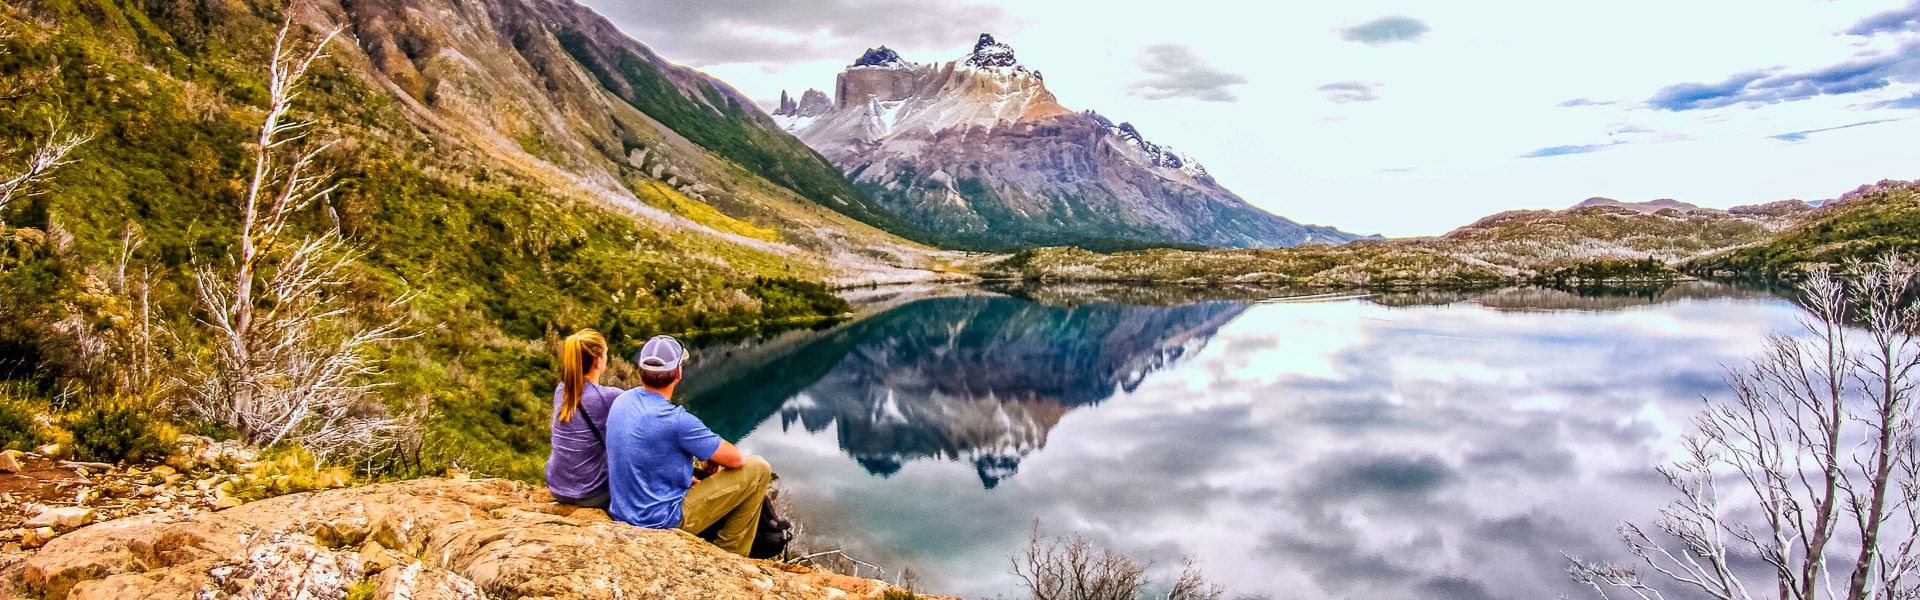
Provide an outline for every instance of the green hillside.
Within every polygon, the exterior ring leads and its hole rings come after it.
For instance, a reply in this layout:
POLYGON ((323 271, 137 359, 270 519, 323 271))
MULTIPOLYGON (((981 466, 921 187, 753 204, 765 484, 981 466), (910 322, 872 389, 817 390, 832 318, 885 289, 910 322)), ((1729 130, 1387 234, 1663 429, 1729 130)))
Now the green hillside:
MULTIPOLYGON (((337 226, 366 251, 349 280, 350 294, 363 321, 398 316, 388 303, 409 291, 419 296, 406 308, 420 337, 389 347, 383 410, 425 418, 426 434, 381 468, 426 471, 454 464, 485 473, 536 479, 544 454, 552 385, 551 341, 579 327, 599 328, 623 351, 649 334, 710 331, 832 316, 847 310, 819 281, 837 271, 814 234, 845 242, 851 248, 907 248, 902 241, 824 208, 879 221, 847 181, 794 139, 757 125, 738 103, 710 87, 707 100, 734 109, 716 112, 653 84, 652 92, 589 90, 635 100, 616 117, 662 163, 615 164, 621 150, 558 137, 520 136, 520 148, 546 163, 473 145, 464 130, 426 126, 460 116, 452 83, 437 83, 440 103, 425 105, 385 84, 370 29, 357 49, 344 37, 312 76, 297 106, 300 118, 314 122, 311 137, 342 140, 323 157, 341 185, 328 207, 303 214, 302 232, 337 226), (684 222, 651 221, 565 182, 604 175, 640 201, 684 222), (672 166, 656 180, 643 166, 672 166), (681 135, 703 147, 673 146, 681 135)), ((147 290, 154 326, 167 334, 154 344, 156 368, 177 375, 205 357, 209 343, 194 296, 193 265, 219 263, 235 242, 241 194, 251 167, 248 145, 259 122, 272 34, 283 17, 280 4, 24 1, 0 8, 0 75, 12 95, 0 108, 0 139, 8 142, 0 167, 16 167, 22 149, 47 135, 50 120, 96 136, 37 195, 6 207, 0 221, 0 373, 10 391, 0 403, 43 413, 120 396, 163 408, 182 385, 171 375, 131 384, 126 340, 141 336, 140 289, 147 290)), ((378 3, 347 4, 364 27, 378 3)), ((561 100, 531 95, 511 100, 532 107, 561 100)), ((584 10, 535 1, 541 10, 584 10)), ((582 126, 581 137, 609 133, 582 126)))

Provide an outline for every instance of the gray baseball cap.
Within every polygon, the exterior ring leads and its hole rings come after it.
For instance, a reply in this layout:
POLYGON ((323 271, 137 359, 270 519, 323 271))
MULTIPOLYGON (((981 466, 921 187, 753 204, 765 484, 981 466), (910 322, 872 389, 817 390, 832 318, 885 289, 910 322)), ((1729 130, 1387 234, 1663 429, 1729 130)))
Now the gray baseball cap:
POLYGON ((649 339, 640 351, 635 361, 642 370, 656 372, 669 372, 679 368, 686 357, 686 353, 679 341, 670 336, 660 335, 649 339))

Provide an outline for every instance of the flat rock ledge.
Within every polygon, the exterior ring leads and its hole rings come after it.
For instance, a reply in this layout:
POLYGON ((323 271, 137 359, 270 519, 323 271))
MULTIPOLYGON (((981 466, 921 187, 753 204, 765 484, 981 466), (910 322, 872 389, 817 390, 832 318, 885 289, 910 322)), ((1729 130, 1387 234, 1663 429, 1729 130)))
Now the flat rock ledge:
POLYGON ((610 521, 604 512, 554 504, 544 489, 506 480, 432 478, 276 497, 214 512, 140 515, 87 526, 54 539, 36 552, 0 561, 0 598, 74 599, 199 598, 342 600, 356 598, 429 600, 495 598, 593 599, 816 598, 880 598, 890 587, 883 582, 731 555, 685 532, 642 529, 610 521))

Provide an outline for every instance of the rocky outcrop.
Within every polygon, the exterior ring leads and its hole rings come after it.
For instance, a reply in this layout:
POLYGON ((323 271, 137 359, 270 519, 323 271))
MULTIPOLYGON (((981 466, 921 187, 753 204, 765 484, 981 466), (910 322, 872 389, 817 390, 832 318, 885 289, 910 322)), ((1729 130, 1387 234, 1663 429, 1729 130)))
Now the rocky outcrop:
MULTIPOLYGON (((163 465, 113 465, 64 460, 59 446, 47 446, 34 453, 0 452, 0 462, 13 461, 13 469, 0 469, 0 551, 11 553, 37 548, 56 537, 87 524, 143 514, 217 509, 240 505, 243 497, 269 496, 276 482, 256 468, 255 453, 234 442, 217 442, 201 436, 183 435, 163 465)), ((316 483, 338 487, 347 483, 344 470, 338 478, 316 483)))
POLYGON ((204 598, 295 598, 340 599, 370 591, 373 598, 456 599, 539 597, 557 599, 644 598, 879 598, 889 587, 882 582, 731 555, 685 532, 642 529, 610 521, 602 511, 559 506, 541 489, 507 480, 452 479, 418 480, 276 497, 220 511, 144 515, 88 526, 51 541, 40 551, 3 567, 0 596, 51 599, 204 598))

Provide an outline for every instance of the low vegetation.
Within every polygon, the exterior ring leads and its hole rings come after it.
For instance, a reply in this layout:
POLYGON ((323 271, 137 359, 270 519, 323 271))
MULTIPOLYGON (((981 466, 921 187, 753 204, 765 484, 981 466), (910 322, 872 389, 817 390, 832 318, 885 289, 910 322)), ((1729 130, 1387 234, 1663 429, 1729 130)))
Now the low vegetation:
POLYGON ((0 450, 29 450, 44 444, 46 437, 45 428, 35 416, 47 412, 36 401, 28 386, 18 383, 0 383, 0 450))
POLYGON ((79 406, 66 414, 62 420, 62 428, 70 437, 71 456, 82 461, 112 463, 150 461, 165 458, 173 449, 178 432, 166 416, 166 412, 150 400, 129 396, 115 395, 85 398, 77 402, 79 406))
POLYGON ((1650 257, 1639 259, 1619 259, 1605 258, 1586 260, 1566 266, 1549 269, 1534 276, 1534 282, 1555 286, 1571 286, 1673 281, 1685 277, 1680 272, 1665 263, 1650 257))

